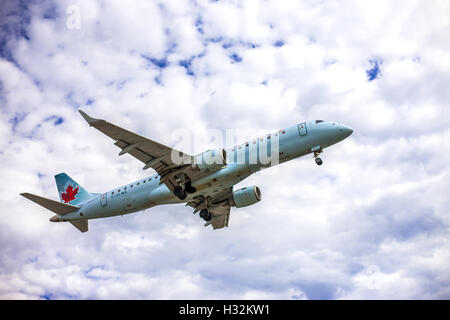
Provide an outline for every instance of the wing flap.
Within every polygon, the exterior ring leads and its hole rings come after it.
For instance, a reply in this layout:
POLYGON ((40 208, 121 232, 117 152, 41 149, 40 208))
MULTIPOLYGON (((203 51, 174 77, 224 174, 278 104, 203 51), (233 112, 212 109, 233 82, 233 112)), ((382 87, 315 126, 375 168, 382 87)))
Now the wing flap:
POLYGON ((213 194, 207 196, 206 198, 202 196, 201 197, 197 197, 190 201, 186 203, 186 206, 190 206, 195 209, 193 212, 194 214, 202 209, 208 209, 212 216, 211 220, 205 223, 205 227, 211 225, 214 230, 226 227, 228 227, 229 220, 231 207, 232 193, 232 189, 233 188, 229 187, 213 194))
MULTIPOLYGON (((160 150, 151 150, 149 154, 149 152, 144 150, 145 146, 141 141, 138 146, 126 152, 145 164, 151 164, 147 167, 151 167, 156 170, 161 164, 168 166, 168 164, 164 161, 167 155, 170 160, 170 153, 164 152, 160 150), (154 159, 159 159, 159 161, 151 163, 154 159)), ((135 145, 133 144, 124 142, 123 140, 119 140, 114 144, 123 150, 124 150, 129 146, 135 145)))
POLYGON ((212 225, 212 226, 214 230, 226 227, 228 227, 228 224, 230 212, 230 206, 228 202, 224 202, 224 203, 216 207, 209 210, 212 215, 212 219, 205 224, 205 226, 212 225))

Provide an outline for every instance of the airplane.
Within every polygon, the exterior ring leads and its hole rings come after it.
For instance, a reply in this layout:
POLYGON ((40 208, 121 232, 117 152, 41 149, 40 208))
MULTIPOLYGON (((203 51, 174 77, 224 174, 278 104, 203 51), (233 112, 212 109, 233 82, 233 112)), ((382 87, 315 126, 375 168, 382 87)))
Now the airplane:
POLYGON ((320 120, 303 122, 227 149, 219 148, 206 151, 194 156, 189 155, 100 119, 93 118, 81 110, 78 110, 86 122, 114 140, 114 144, 121 149, 119 155, 129 154, 144 164, 143 170, 151 168, 155 170, 156 174, 113 189, 101 194, 88 192, 65 173, 55 175, 60 201, 53 200, 29 193, 20 193, 26 198, 57 214, 50 218, 51 222, 69 222, 82 232, 88 231, 88 220, 132 213, 160 205, 185 203, 205 221, 205 227, 211 225, 213 230, 228 227, 231 207, 241 208, 255 204, 261 200, 261 191, 256 185, 234 190, 234 186, 254 173, 271 166, 282 163, 312 153, 316 163, 319 167, 323 162, 319 155, 326 148, 343 140, 352 134, 353 129, 340 123, 320 120), (272 163, 262 156, 267 152, 279 157, 272 163))

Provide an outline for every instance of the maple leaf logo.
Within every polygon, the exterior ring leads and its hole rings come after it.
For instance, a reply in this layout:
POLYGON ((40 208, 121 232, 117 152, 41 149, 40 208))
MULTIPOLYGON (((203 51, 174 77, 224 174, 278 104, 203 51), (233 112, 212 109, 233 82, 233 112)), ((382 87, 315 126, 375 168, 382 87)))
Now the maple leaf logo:
POLYGON ((65 193, 61 193, 61 196, 64 202, 67 203, 77 198, 75 196, 78 192, 78 190, 80 188, 76 187, 74 190, 73 188, 70 184, 66 189, 65 193))

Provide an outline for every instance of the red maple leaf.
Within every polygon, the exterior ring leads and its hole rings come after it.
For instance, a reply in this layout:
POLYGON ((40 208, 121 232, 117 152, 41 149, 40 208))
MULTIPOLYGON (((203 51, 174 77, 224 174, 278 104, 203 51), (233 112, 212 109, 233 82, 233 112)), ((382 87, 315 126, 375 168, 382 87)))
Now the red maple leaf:
POLYGON ((70 184, 66 189, 65 193, 61 193, 61 196, 64 202, 67 203, 75 199, 76 197, 74 196, 78 193, 78 189, 80 188, 76 187, 74 190, 73 188, 70 184))

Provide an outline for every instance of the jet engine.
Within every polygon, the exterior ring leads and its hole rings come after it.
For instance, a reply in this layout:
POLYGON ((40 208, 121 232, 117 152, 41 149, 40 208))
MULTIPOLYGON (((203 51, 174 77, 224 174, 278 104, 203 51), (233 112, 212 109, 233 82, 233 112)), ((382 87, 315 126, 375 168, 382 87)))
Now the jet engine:
POLYGON ((233 192, 233 199, 235 204, 237 208, 245 207, 256 203, 260 201, 261 199, 261 193, 259 187, 255 186, 251 187, 245 187, 240 189, 233 192))
POLYGON ((212 150, 208 150, 198 155, 194 156, 194 161, 193 168, 202 171, 216 171, 221 168, 227 164, 227 156, 226 151, 222 148, 212 150))

